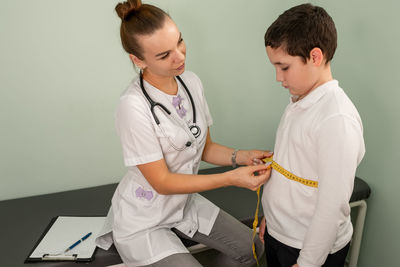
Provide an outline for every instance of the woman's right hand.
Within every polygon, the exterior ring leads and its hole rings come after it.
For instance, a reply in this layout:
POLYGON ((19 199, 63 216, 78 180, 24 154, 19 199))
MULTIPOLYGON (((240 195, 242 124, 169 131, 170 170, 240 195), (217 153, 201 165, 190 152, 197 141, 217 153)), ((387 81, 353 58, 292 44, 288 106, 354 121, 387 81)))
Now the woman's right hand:
POLYGON ((231 171, 230 180, 230 184, 234 186, 246 188, 255 191, 269 179, 271 172, 271 167, 263 164, 259 165, 249 166, 237 168, 231 171), (258 175, 255 175, 255 172, 259 172, 258 175))

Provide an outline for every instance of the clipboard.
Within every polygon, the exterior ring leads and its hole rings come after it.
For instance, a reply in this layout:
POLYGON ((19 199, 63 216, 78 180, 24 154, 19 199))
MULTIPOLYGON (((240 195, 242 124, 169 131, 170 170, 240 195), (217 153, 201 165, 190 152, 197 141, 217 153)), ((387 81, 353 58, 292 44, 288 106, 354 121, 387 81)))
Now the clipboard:
POLYGON ((102 216, 57 216, 52 219, 31 251, 25 261, 25 263, 41 262, 46 261, 64 261, 87 262, 93 261, 96 248, 95 239, 102 228, 106 217, 102 216), (69 246, 82 238, 86 234, 92 231, 92 235, 75 247, 66 253, 63 253, 69 246))

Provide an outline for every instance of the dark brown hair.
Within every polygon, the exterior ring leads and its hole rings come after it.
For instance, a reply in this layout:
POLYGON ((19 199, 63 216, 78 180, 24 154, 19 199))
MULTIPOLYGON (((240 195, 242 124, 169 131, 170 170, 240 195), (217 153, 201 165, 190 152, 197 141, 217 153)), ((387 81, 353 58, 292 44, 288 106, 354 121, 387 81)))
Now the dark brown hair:
POLYGON ((321 49, 325 57, 327 63, 332 60, 334 54, 337 46, 337 34, 334 22, 327 12, 322 7, 314 6, 310 4, 303 4, 291 8, 287 10, 276 19, 267 30, 264 37, 265 45, 267 47, 276 48, 280 47, 292 56, 300 56, 305 63, 310 57, 310 52, 313 48, 317 47, 321 49))
POLYGON ((124 49, 127 53, 132 54, 143 60, 143 49, 139 43, 137 37, 140 35, 148 35, 161 28, 164 24, 165 19, 170 16, 166 12, 155 6, 147 4, 142 4, 140 0, 129 0, 122 3, 118 3, 115 8, 118 15, 122 19, 120 30, 121 41, 124 49))

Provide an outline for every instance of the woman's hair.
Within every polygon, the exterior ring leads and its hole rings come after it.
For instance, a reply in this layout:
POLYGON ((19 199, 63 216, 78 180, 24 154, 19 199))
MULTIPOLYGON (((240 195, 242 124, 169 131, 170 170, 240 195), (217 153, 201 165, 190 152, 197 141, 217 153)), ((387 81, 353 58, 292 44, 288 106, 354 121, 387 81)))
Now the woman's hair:
POLYGON ((326 59, 326 63, 332 60, 334 54, 337 46, 337 34, 334 22, 327 12, 321 7, 308 4, 302 4, 288 9, 275 20, 268 29, 264 38, 266 48, 268 45, 272 48, 282 47, 290 56, 300 56, 305 63, 310 57, 310 52, 315 46, 321 49, 326 59))
POLYGON ((138 41, 138 35, 148 35, 163 27, 166 18, 170 16, 166 12, 155 6, 147 4, 142 4, 140 0, 129 0, 122 3, 118 3, 115 8, 118 15, 122 19, 120 30, 121 41, 124 49, 127 53, 132 54, 143 60, 143 50, 138 41))

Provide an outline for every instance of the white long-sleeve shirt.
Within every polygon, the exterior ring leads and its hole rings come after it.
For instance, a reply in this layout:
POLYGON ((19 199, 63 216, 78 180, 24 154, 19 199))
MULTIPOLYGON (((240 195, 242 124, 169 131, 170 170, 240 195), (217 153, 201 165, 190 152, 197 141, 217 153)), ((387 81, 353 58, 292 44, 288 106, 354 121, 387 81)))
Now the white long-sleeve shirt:
POLYGON ((334 79, 317 88, 301 100, 295 102, 291 100, 284 113, 277 131, 274 153, 274 160, 285 169, 302 178, 318 181, 318 188, 310 187, 289 179, 274 170, 269 180, 264 186, 262 201, 268 232, 272 237, 289 246, 301 249, 297 263, 302 267, 308 267, 321 266, 325 261, 328 254, 336 252, 345 246, 351 239, 353 229, 351 224, 349 200, 352 194, 356 169, 363 157, 365 152, 362 123, 356 108, 334 79))

